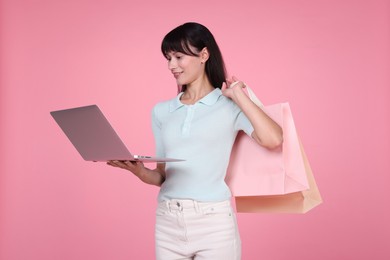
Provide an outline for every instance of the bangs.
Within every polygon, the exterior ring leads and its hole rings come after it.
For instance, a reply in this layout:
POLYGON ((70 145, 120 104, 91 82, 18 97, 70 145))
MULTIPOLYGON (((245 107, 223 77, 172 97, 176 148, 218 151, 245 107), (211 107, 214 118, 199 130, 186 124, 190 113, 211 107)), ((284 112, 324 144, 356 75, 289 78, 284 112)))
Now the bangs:
POLYGON ((162 42, 161 49, 162 53, 166 58, 170 52, 179 52, 192 56, 198 56, 198 53, 194 52, 195 47, 192 46, 186 36, 186 35, 181 34, 180 32, 176 32, 172 31, 172 32, 165 36, 165 37, 162 42))

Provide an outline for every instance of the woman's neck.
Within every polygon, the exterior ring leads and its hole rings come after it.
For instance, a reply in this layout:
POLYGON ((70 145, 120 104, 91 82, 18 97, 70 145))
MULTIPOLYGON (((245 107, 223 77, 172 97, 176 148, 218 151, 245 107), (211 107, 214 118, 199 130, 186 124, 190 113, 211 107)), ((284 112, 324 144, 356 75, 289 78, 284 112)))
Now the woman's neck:
POLYGON ((190 84, 186 85, 186 89, 182 96, 181 97, 181 102, 185 104, 194 104, 215 89, 211 84, 207 78, 204 80, 200 80, 193 82, 190 84))

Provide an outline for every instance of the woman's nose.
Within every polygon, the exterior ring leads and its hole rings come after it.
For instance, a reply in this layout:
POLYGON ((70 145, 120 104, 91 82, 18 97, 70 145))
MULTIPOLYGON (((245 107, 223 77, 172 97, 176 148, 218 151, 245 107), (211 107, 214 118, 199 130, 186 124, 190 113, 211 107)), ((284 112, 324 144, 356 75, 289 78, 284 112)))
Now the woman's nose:
POLYGON ((177 63, 173 60, 175 59, 172 59, 168 61, 168 69, 172 70, 173 69, 177 67, 177 63))

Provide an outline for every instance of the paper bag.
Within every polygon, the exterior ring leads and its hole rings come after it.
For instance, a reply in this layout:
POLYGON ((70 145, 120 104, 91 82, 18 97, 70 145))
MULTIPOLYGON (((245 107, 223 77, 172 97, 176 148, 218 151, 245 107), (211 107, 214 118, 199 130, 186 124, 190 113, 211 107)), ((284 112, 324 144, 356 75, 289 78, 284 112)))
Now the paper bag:
POLYGON ((226 181, 231 189, 234 196, 274 195, 285 194, 309 189, 308 181, 305 172, 305 168, 300 147, 299 142, 289 104, 287 103, 281 103, 261 108, 283 128, 283 144, 281 149, 271 150, 261 146, 254 140, 242 132, 237 137, 231 155, 226 181))
POLYGON ((238 212, 247 212, 304 213, 313 208, 322 202, 320 194, 316 184, 307 158, 297 134, 289 103, 282 103, 264 107, 251 90, 247 87, 250 98, 267 114, 283 128, 283 144, 281 148, 276 150, 269 150, 257 144, 253 139, 246 135, 241 133, 237 138, 233 148, 226 181, 231 190, 236 202, 236 208, 238 212))
POLYGON ((236 206, 237 212, 258 213, 305 213, 322 203, 322 199, 314 178, 313 174, 305 153, 302 146, 301 150, 305 167, 305 171, 309 184, 309 189, 307 190, 279 195, 246 196, 239 196, 235 197, 236 206))

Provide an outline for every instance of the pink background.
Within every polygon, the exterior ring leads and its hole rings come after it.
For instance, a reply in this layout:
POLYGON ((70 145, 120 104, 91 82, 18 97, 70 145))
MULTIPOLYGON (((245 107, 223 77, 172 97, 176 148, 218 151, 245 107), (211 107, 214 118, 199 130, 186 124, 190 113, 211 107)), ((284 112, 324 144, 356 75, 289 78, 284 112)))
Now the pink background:
POLYGON ((197 21, 210 27, 220 45, 229 71, 250 85, 265 104, 289 101, 303 142, 325 203, 306 215, 278 214, 238 214, 243 244, 243 259, 355 259, 390 259, 390 159, 390 75, 390 3, 385 0, 360 1, 356 0, 177 1, 65 0, 0 0, 0 84, 0 139, 0 258, 5 260, 102 259, 154 259, 154 211, 158 188, 143 184, 130 174, 98 163, 85 163, 49 115, 51 110, 96 103, 100 106, 129 147, 142 153, 154 153, 154 146, 150 123, 150 110, 156 102, 172 97, 176 94, 175 82, 159 49, 162 38, 170 29, 187 21, 197 21))

